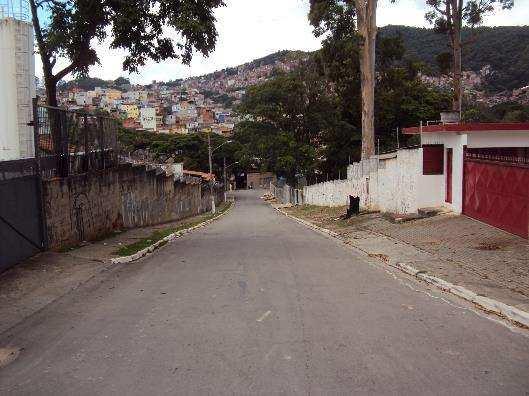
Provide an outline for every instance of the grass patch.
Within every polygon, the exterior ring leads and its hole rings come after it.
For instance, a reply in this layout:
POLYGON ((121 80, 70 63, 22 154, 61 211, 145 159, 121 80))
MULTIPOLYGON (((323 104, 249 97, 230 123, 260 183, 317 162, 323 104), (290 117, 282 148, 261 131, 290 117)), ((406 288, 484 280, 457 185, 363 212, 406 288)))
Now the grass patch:
POLYGON ((330 224, 341 226, 347 226, 347 221, 339 219, 347 212, 347 206, 329 207, 309 205, 301 205, 283 209, 290 214, 316 223, 321 225, 330 224))
POLYGON ((216 214, 207 213, 192 218, 188 221, 177 226, 157 230, 153 232, 147 237, 131 244, 123 246, 114 253, 115 254, 122 257, 132 255, 152 245, 166 237, 176 232, 181 231, 196 226, 203 222, 219 216, 227 210, 231 206, 232 202, 224 202, 218 208, 216 214))

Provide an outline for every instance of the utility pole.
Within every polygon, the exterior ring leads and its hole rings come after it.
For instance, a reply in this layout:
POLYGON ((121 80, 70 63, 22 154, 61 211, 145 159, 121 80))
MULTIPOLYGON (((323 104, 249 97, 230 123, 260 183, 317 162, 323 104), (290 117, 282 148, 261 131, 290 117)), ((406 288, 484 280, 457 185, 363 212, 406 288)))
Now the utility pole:
POLYGON ((226 201, 227 195, 227 180, 226 163, 226 157, 224 157, 223 160, 223 170, 224 194, 224 201, 226 201))
POLYGON ((210 182, 211 207, 211 209, 212 214, 216 213, 215 201, 214 192, 213 169, 212 168, 212 159, 211 138, 211 131, 208 131, 208 141, 209 171, 211 179, 210 182))

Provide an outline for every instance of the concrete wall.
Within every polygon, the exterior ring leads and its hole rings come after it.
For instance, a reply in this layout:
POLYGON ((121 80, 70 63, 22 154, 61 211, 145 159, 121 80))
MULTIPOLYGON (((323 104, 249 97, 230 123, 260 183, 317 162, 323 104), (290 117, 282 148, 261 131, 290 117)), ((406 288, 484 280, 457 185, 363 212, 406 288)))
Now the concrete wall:
MULTIPOLYGON (((196 178, 182 180, 159 172, 159 170, 148 170, 143 166, 127 164, 116 168, 100 172, 44 181, 43 189, 48 241, 50 249, 56 249, 99 238, 117 229, 145 226, 176 220, 199 214, 210 209, 209 189, 203 188, 200 179, 196 178)), ((217 191, 217 202, 223 201, 223 191, 217 191)))
POLYGON ((349 195, 360 197, 360 205, 362 210, 379 210, 384 212, 403 213, 416 213, 419 208, 433 206, 441 206, 444 200, 444 175, 422 175, 422 148, 417 149, 402 150, 366 161, 355 163, 348 167, 348 179, 331 181, 308 186, 303 189, 304 203, 313 205, 328 206, 340 206, 348 204, 349 195))
POLYGON ((33 48, 33 31, 32 24, 10 18, 0 18, 0 160, 10 160, 34 157, 34 146, 33 129, 26 124, 32 120, 32 99, 35 95, 35 70, 33 48))
POLYGON ((444 173, 443 178, 440 184, 443 191, 442 204, 456 213, 462 213, 463 197, 463 162, 464 146, 467 145, 467 134, 429 134, 423 134, 422 139, 423 144, 443 144, 445 149, 444 152, 444 173), (447 154, 447 148, 452 148, 452 203, 446 203, 444 193, 446 184, 445 180, 446 174, 447 154))
POLYGON ((367 185, 365 180, 350 179, 346 180, 334 180, 303 187, 303 196, 305 204, 321 206, 330 206, 330 207, 347 205, 348 203, 349 195, 355 195, 363 198, 361 204, 363 206, 367 206, 367 202, 365 202, 367 185))

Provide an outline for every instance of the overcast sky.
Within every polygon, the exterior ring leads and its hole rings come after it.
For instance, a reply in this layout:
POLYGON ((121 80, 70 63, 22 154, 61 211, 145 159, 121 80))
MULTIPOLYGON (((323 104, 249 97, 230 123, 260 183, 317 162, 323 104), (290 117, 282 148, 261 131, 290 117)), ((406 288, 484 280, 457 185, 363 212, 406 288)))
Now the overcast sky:
MULTIPOLYGON (((226 7, 217 10, 217 27, 219 35, 215 52, 206 58, 196 55, 190 66, 184 66, 176 61, 167 61, 159 64, 151 63, 143 67, 140 73, 129 75, 122 71, 123 52, 109 50, 106 44, 97 46, 102 66, 93 66, 90 71, 91 76, 106 79, 114 79, 121 75, 129 77, 134 83, 147 83, 153 80, 167 80, 204 74, 230 66, 235 66, 283 49, 300 50, 314 50, 320 47, 320 41, 315 39, 307 19, 308 7, 308 0, 226 0, 226 7)), ((378 26, 392 25, 428 26, 424 19, 424 0, 398 0, 394 5, 388 0, 379 0, 377 18, 378 26)), ((485 24, 489 26, 510 25, 529 25, 529 0, 515 0, 515 6, 512 10, 498 12, 488 17, 485 24)), ((42 75, 40 60, 36 58, 36 72, 38 76, 42 75)))

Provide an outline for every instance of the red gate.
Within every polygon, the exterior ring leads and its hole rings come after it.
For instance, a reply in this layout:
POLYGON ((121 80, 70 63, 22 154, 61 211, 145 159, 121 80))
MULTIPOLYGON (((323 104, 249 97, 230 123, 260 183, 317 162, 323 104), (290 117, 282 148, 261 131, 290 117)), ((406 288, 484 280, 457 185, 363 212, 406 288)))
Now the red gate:
POLYGON ((465 151, 464 172, 464 189, 463 210, 464 214, 525 238, 529 238, 529 156, 527 156, 527 149, 469 149, 465 151))

